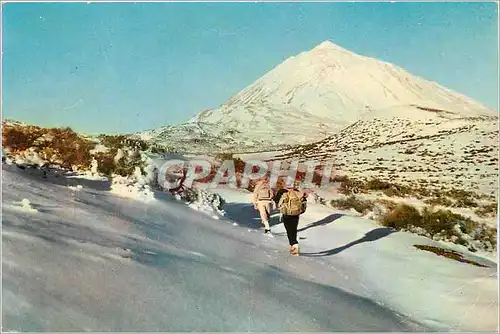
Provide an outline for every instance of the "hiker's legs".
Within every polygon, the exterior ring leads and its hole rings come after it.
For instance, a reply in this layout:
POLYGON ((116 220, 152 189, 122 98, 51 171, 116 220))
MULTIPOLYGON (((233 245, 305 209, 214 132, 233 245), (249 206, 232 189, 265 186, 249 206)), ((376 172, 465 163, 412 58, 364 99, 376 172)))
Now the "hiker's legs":
POLYGON ((269 223, 269 219, 271 211, 271 204, 270 202, 266 202, 260 201, 262 202, 258 202, 258 208, 260 215, 262 224, 263 224, 266 230, 269 230, 270 228, 269 223))
POLYGON ((298 226, 299 216, 291 216, 283 215, 283 221, 287 234, 290 246, 292 246, 298 244, 297 237, 297 230, 298 226))

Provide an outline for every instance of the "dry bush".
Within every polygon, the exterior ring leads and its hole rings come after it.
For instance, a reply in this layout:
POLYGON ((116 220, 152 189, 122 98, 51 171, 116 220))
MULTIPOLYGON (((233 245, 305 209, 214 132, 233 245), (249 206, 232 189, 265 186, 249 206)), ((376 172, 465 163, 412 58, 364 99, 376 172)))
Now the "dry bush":
POLYGON ((476 207, 478 206, 476 202, 475 201, 478 197, 475 193, 468 191, 467 191, 460 189, 452 189, 444 192, 444 195, 455 200, 455 202, 452 206, 459 207, 476 207))
POLYGON ((358 212, 362 214, 367 214, 371 209, 372 211, 374 207, 374 203, 372 201, 364 200, 357 199, 355 196, 351 196, 346 199, 344 199, 332 200, 330 203, 332 207, 334 207, 338 208, 342 210, 347 210, 352 208, 356 210, 358 212))
POLYGON ((469 228, 465 228, 470 232, 473 222, 469 219, 448 210, 439 210, 433 211, 425 207, 421 213, 413 206, 405 204, 399 204, 397 207, 390 211, 382 220, 383 225, 394 228, 398 230, 407 229, 411 227, 418 227, 423 229, 432 236, 439 233, 443 234, 448 237, 450 237, 455 234, 454 227, 456 224, 460 223, 469 228))
POLYGON ((459 222, 465 229, 464 233, 470 233, 471 229, 474 224, 471 220, 462 216, 463 215, 456 214, 448 210, 439 210, 433 211, 425 207, 422 213, 422 219, 419 225, 414 226, 422 227, 432 235, 439 233, 441 233, 448 237, 455 235, 454 226, 459 222))
POLYGON ((437 236, 446 238, 458 244, 468 246, 471 251, 477 250, 472 242, 467 239, 468 238, 481 245, 487 250, 494 250, 496 247, 496 229, 476 222, 459 214, 454 213, 448 210, 432 210, 428 208, 424 208, 421 214, 415 207, 405 204, 399 204, 381 219, 381 223, 386 226, 394 228, 398 230, 412 230, 416 228, 420 231, 426 232, 423 234, 433 238, 437 236))
POLYGON ((495 217, 497 214, 498 204, 496 203, 492 203, 487 205, 482 206, 475 210, 475 213, 479 216, 484 218, 495 217))
POLYGON ((229 152, 220 152, 222 153, 218 153, 215 157, 215 159, 221 162, 228 160, 232 160, 233 158, 233 153, 229 152))
POLYGON ((345 195, 350 195, 354 193, 363 189, 363 184, 361 181, 353 180, 346 176, 336 176, 331 180, 334 182, 340 182, 340 187, 339 192, 345 195))
POLYGON ((425 199, 423 202, 429 205, 438 205, 445 206, 449 207, 453 205, 453 202, 449 199, 447 197, 443 197, 439 196, 440 197, 434 197, 429 199, 425 199))
POLYGON ((106 153, 99 152, 93 156, 96 160, 98 164, 98 172, 107 176, 111 176, 114 172, 115 168, 114 156, 111 155, 106 153))
POLYGON ((150 146, 143 140, 132 138, 122 135, 100 135, 99 137, 100 143, 109 149, 105 152, 100 152, 95 154, 94 157, 98 163, 98 171, 103 174, 109 176, 113 174, 124 176, 132 175, 135 171, 136 167, 143 169, 144 165, 140 155, 140 151, 146 151, 150 146), (115 157, 120 149, 129 152, 129 154, 125 154, 119 161, 115 162, 115 157))
POLYGON ((387 182, 376 179, 372 179, 370 180, 364 184, 364 188, 368 190, 384 190, 389 189, 393 187, 393 185, 387 182))
POLYGON ((133 174, 136 168, 137 167, 141 168, 142 171, 143 163, 140 154, 138 151, 134 151, 129 155, 124 157, 117 162, 114 167, 114 173, 123 176, 128 176, 133 174))
POLYGON ((471 198, 459 198, 461 199, 457 199, 455 203, 452 205, 455 207, 459 207, 463 208, 470 207, 476 207, 478 206, 476 202, 471 198))
POLYGON ((81 168, 89 168, 91 161, 90 151, 95 145, 95 143, 81 136, 68 127, 62 128, 42 128, 35 126, 25 126, 4 124, 2 136, 3 142, 3 146, 9 149, 13 154, 21 153, 27 149, 31 148, 49 163, 55 164, 59 164, 64 168, 70 169, 74 166, 81 168))
POLYGON ((478 226, 477 225, 472 234, 472 236, 475 240, 479 240, 490 245, 492 250, 496 249, 497 239, 497 231, 496 227, 490 227, 484 224, 478 226))
POLYGON ((233 162, 235 167, 235 173, 239 174, 243 174, 244 172, 245 167, 245 163, 242 159, 238 158, 233 158, 233 162))
POLYGON ((12 151, 13 153, 27 150, 28 148, 32 147, 36 139, 38 139, 41 135, 41 128, 35 127, 19 127, 7 125, 4 124, 2 131, 2 146, 12 151))
POLYGON ((380 204, 384 206, 386 209, 390 211, 395 209, 398 205, 399 204, 395 202, 390 200, 382 199, 377 199, 375 202, 380 204))
POLYGON ((402 185, 398 184, 394 184, 386 181, 382 181, 378 179, 371 179, 363 185, 364 190, 365 192, 372 191, 379 191, 383 192, 386 196, 391 197, 403 197, 407 196, 416 192, 416 191, 407 186, 402 185))
POLYGON ((390 227, 399 230, 406 229, 410 226, 416 226, 420 225, 422 218, 418 210, 414 207, 409 205, 403 204, 399 204, 384 217, 381 222, 385 226, 390 227))
POLYGON ((426 245, 414 245, 415 248, 426 251, 431 252, 439 256, 441 256, 461 262, 471 264, 480 267, 488 267, 486 266, 478 263, 472 260, 467 259, 463 257, 463 255, 457 252, 452 250, 448 250, 438 247, 426 245))
POLYGON ((98 137, 101 144, 107 147, 116 154, 117 149, 122 149, 126 147, 138 151, 145 151, 149 149, 150 145, 146 141, 136 138, 131 138, 124 135, 105 135, 103 134, 98 137))
POLYGON ((169 148, 155 144, 152 144, 150 148, 151 153, 156 154, 164 154, 172 151, 169 148))
POLYGON ((94 148, 95 143, 83 138, 69 128, 63 128, 61 129, 49 129, 49 134, 52 138, 49 145, 47 141, 44 145, 48 145, 56 152, 56 155, 61 162, 61 166, 65 168, 71 168, 72 166, 76 166, 80 168, 90 168, 91 158, 90 150, 94 148))

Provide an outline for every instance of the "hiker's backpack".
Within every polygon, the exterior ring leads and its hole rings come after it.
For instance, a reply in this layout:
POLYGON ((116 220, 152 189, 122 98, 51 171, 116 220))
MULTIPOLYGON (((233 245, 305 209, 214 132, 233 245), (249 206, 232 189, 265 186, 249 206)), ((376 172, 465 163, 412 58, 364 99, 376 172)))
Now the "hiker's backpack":
POLYGON ((258 201, 265 200, 272 200, 273 196, 273 193, 269 185, 264 185, 260 187, 257 194, 257 199, 258 201))
POLYGON ((301 210, 301 214, 305 213, 305 212, 307 208, 307 200, 305 197, 301 199, 302 205, 301 210))
POLYGON ((294 191, 287 191, 289 192, 285 195, 287 196, 282 203, 281 208, 280 206, 280 211, 283 215, 292 216, 298 216, 304 212, 305 210, 303 199, 294 191))

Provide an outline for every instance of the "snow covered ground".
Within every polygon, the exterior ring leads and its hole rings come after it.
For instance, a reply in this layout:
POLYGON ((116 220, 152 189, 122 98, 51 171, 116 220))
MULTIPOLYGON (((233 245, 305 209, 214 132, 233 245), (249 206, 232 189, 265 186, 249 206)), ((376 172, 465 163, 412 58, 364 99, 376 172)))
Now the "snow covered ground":
MULTIPOLYGON (((474 259, 491 267, 480 268, 446 259, 412 248, 413 244, 428 244, 433 242, 407 233, 390 233, 370 221, 332 210, 324 206, 311 204, 300 225, 302 257, 289 257, 282 225, 273 225, 274 239, 262 234, 256 213, 248 203, 249 194, 236 190, 216 190, 226 199, 225 216, 216 219, 168 196, 155 192, 152 200, 145 201, 122 196, 104 181, 49 176, 47 180, 4 164, 2 176, 2 199, 3 331, 316 331, 411 331, 434 330, 496 330, 498 310, 496 264, 484 259, 474 259)), ((199 204, 191 207, 205 208, 199 204)))
MULTIPOLYGON (((459 262, 416 249, 413 245, 430 245, 443 247, 442 243, 435 242, 427 238, 404 232, 394 232, 368 219, 364 219, 349 211, 339 211, 317 204, 309 203, 308 210, 301 218, 299 226, 299 240, 302 257, 319 262, 331 271, 328 277, 323 277, 325 284, 331 284, 361 296, 375 300, 387 307, 400 311, 426 325, 441 330, 493 330, 498 328, 498 293, 497 260, 490 257, 481 257, 469 252, 464 253, 467 257, 489 268, 482 268, 459 262)), ((244 207, 249 216, 253 207, 248 205, 249 195, 236 190, 220 189, 216 191, 228 202, 228 216, 237 220, 247 215, 241 213, 244 207)), ((286 234, 282 224, 277 224, 272 227, 274 234, 278 236, 281 244, 286 245, 286 234)))

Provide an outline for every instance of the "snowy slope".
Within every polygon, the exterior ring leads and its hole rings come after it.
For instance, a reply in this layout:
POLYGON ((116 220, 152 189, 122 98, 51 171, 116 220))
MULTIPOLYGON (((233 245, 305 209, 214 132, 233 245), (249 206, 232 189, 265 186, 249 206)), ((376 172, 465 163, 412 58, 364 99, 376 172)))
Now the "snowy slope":
POLYGON ((301 223, 302 258, 288 256, 282 226, 273 224, 276 238, 262 236, 256 213, 247 201, 249 194, 241 191, 219 191, 227 200, 227 219, 218 220, 156 193, 153 201, 144 202, 121 197, 109 191, 109 184, 72 179, 70 183, 79 182, 82 187, 66 187, 61 179, 40 180, 39 176, 21 172, 14 167, 4 166, 2 175, 3 197, 2 263, 3 267, 3 330, 12 331, 325 331, 496 330, 497 301, 496 270, 491 262, 480 260, 490 268, 477 268, 411 249, 412 243, 425 243, 425 239, 402 233, 372 237, 373 223, 359 218, 345 217, 322 206, 311 205, 301 223), (333 247, 332 255, 321 256, 333 247))
MULTIPOLYGON (((225 151, 237 151, 242 147, 250 147, 254 148, 258 147, 261 150, 277 149, 268 140, 267 134, 264 138, 246 136, 239 129, 225 127, 218 124, 195 122, 189 122, 183 124, 172 126, 167 126, 132 134, 132 136, 146 141, 150 141, 164 146, 174 151, 202 154, 225 151)), ((280 138, 280 135, 276 135, 280 138)))
MULTIPOLYGON (((326 279, 331 283, 365 297, 377 300, 381 305, 399 310, 436 330, 451 331, 485 331, 498 329, 498 284, 497 269, 498 257, 479 257, 475 254, 465 251, 467 257, 489 267, 481 268, 454 261, 415 249, 414 244, 443 247, 443 244, 405 232, 394 232, 377 224, 373 221, 359 217, 355 212, 335 210, 309 201, 307 211, 300 219, 298 233, 302 257, 317 261, 333 272, 326 279)), ((259 222, 248 223, 247 218, 255 215, 253 208, 248 202, 250 194, 238 190, 226 189, 219 189, 215 191, 226 199, 228 216, 243 225, 259 226, 259 222)), ((276 214, 271 223, 273 233, 286 244, 284 225, 278 223, 276 214)), ((302 263, 296 263, 296 270, 305 276, 318 277, 319 273, 303 271, 302 263)))
POLYGON ((143 202, 120 197, 84 182, 83 188, 78 191, 19 172, 15 169, 3 170, 3 228, 2 232, 3 282, 3 330, 8 331, 300 331, 357 330, 394 331, 421 330, 426 328, 369 299, 352 294, 345 289, 327 284, 319 278, 326 277, 329 270, 315 261, 307 262, 289 258, 283 251, 283 244, 233 225, 230 221, 216 220, 181 203, 156 195, 156 201, 143 202), (302 273, 318 273, 318 279, 303 277, 302 273), (301 274, 294 270, 296 263, 301 263, 301 274))
POLYGON ((462 189, 488 195, 495 197, 498 187, 498 153, 499 149, 498 118, 493 116, 463 117, 432 111, 421 110, 415 107, 410 110, 397 107, 367 115, 338 133, 316 143, 295 148, 292 152, 287 152, 274 156, 278 159, 300 158, 304 160, 313 159, 334 162, 336 170, 358 179, 366 179, 375 178, 399 184, 411 185, 416 188, 422 186, 430 189, 453 188, 462 189), (414 117, 418 112, 423 114, 418 120, 414 117))

